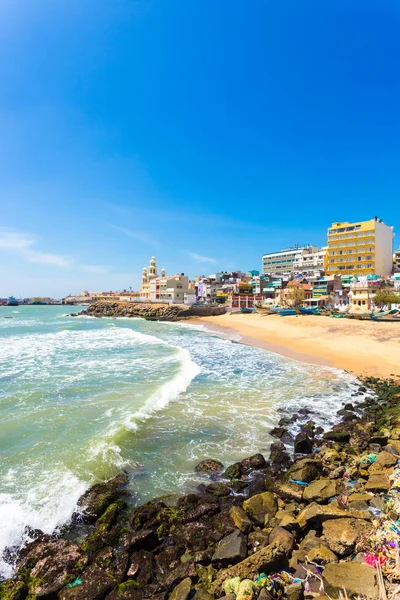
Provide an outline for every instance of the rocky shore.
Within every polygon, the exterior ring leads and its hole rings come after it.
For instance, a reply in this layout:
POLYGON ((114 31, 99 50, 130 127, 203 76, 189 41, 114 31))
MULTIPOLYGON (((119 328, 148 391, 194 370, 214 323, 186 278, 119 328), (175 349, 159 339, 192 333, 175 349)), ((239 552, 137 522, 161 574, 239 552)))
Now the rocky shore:
POLYGON ((79 600, 214 600, 271 600, 281 598, 289 600, 344 598, 362 600, 393 600, 400 597, 400 383, 368 378, 355 394, 353 404, 347 404, 338 411, 341 420, 330 432, 314 427, 311 411, 302 409, 295 415, 283 415, 279 425, 270 433, 278 440, 272 444, 269 459, 258 453, 226 468, 216 459, 206 459, 196 467, 203 480, 196 494, 167 496, 128 510, 127 476, 123 474, 105 483, 95 485, 82 496, 72 523, 61 535, 47 536, 38 531, 30 533, 34 540, 20 552, 14 577, 0 585, 0 598, 6 600, 42 599, 79 600))
POLYGON ((81 311, 78 315, 74 313, 70 316, 77 316, 81 315, 99 317, 139 317, 151 321, 176 321, 192 317, 206 317, 220 315, 225 313, 225 308, 218 306, 192 306, 169 304, 134 302, 95 302, 89 306, 86 310, 81 311))

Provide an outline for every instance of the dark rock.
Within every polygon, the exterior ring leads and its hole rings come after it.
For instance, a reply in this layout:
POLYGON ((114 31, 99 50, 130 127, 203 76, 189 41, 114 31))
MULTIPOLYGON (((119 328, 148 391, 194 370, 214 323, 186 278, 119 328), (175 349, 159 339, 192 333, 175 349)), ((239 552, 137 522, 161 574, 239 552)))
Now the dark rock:
POLYGON ((312 447, 313 449, 312 443, 310 439, 306 433, 301 432, 296 436, 294 444, 294 449, 296 453, 307 454, 313 453, 312 452, 312 447))
POLYGON ((127 575, 129 578, 133 578, 142 586, 147 585, 150 583, 154 573, 154 560, 152 552, 143 551, 139 551, 132 554, 130 558, 130 564, 127 575))
POLYGON ((311 420, 309 422, 308 420, 305 424, 301 425, 301 432, 304 433, 311 438, 313 438, 315 433, 315 422, 311 420))
POLYGON ((276 442, 271 444, 270 451, 270 455, 269 457, 271 461, 273 466, 284 468, 286 468, 290 465, 291 461, 290 456, 286 450, 285 445, 281 442, 276 442))
POLYGON ((378 444, 383 447, 383 446, 387 445, 388 441, 388 437, 383 435, 376 434, 369 438, 369 444, 378 444))
POLYGON ((129 523, 133 529, 137 531, 143 528, 149 529, 154 527, 154 529, 158 526, 157 517, 158 509, 157 505, 150 503, 137 507, 132 510, 129 515, 129 523))
POLYGON ((181 558, 184 553, 184 547, 171 546, 167 546, 161 550, 159 554, 155 554, 156 566, 156 570, 157 576, 161 581, 165 579, 166 574, 180 566, 181 562, 181 558))
POLYGON ((195 468, 196 472, 213 473, 218 473, 222 471, 223 469, 223 464, 219 461, 211 459, 206 459, 202 461, 195 468))
POLYGON ((195 506, 190 510, 188 510, 180 520, 181 523, 187 523, 200 520, 203 516, 211 516, 219 512, 219 506, 217 502, 213 503, 209 502, 210 498, 208 498, 206 502, 201 502, 195 506))
POLYGON ((171 533, 171 537, 174 541, 174 545, 178 546, 182 546, 189 550, 205 550, 207 547, 207 541, 210 535, 211 528, 206 524, 198 522, 191 522, 186 524, 180 523, 176 525, 171 533))
POLYGON ((77 545, 67 540, 61 538, 53 541, 37 543, 24 557, 20 562, 18 566, 17 576, 23 573, 25 574, 29 573, 29 589, 31 595, 40 597, 54 594, 70 581, 74 579, 83 569, 87 565, 88 559, 77 545))
POLYGON ((77 505, 80 514, 88 521, 93 521, 102 515, 109 505, 113 503, 117 499, 118 489, 123 485, 127 483, 128 479, 126 475, 120 475, 104 483, 100 483, 93 486, 84 494, 80 498, 77 505))
POLYGON ((71 587, 65 587, 59 592, 58 599, 63 600, 98 600, 106 595, 125 578, 128 566, 128 557, 125 555, 114 559, 113 553, 111 548, 106 548, 99 553, 93 563, 89 565, 79 577, 80 583, 71 587))
POLYGON ((247 537, 238 530, 235 530, 229 535, 221 540, 218 544, 212 558, 212 565, 218 568, 236 564, 245 558, 247 554, 247 537))
POLYGON ((130 532, 126 534, 121 538, 121 542, 124 552, 129 553, 133 551, 142 550, 150 551, 155 549, 160 543, 158 538, 156 534, 153 530, 142 530, 137 532, 130 532))
POLYGON ((245 459, 241 462, 242 469, 244 472, 255 469, 261 469, 265 467, 266 463, 264 456, 259 453, 245 459))
POLYGON ((240 462, 237 462, 227 468, 223 474, 224 478, 232 480, 235 479, 240 479, 242 475, 242 466, 240 462))
POLYGON ((221 497, 228 496, 230 495, 230 491, 229 487, 222 483, 218 483, 216 482, 209 484, 206 488, 206 492, 207 492, 214 495, 214 496, 221 497))
POLYGON ((323 438, 327 440, 333 441, 341 443, 348 443, 350 440, 350 433, 349 433, 345 431, 329 431, 324 434, 323 438))

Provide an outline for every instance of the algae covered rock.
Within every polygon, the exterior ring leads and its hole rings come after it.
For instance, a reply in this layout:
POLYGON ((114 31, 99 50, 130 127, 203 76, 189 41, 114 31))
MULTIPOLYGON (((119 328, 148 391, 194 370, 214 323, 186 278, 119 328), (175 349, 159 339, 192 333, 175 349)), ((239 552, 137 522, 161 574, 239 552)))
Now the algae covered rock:
POLYGON ((186 578, 180 582, 173 590, 171 594, 169 595, 168 600, 187 600, 190 592, 192 583, 190 578, 186 578))
POLYGON ((127 476, 122 474, 104 483, 94 484, 79 500, 77 506, 78 506, 78 510, 87 521, 94 521, 102 515, 109 505, 113 503, 117 498, 118 490, 122 485, 126 484, 128 480, 127 476))
POLYGON ((222 471, 223 469, 223 464, 219 461, 212 459, 206 459, 202 461, 195 467, 195 472, 212 473, 218 473, 222 471))
POLYGON ((250 532, 252 528, 252 524, 248 516, 241 506, 233 506, 230 511, 230 516, 235 525, 241 532, 246 534, 250 532))

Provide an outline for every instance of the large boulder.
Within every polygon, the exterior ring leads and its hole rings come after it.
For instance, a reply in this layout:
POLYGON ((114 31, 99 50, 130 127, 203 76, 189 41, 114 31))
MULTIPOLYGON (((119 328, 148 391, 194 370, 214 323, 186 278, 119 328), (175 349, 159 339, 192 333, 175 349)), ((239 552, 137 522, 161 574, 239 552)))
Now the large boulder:
POLYGON ((304 490, 303 495, 303 499, 307 501, 316 501, 321 503, 326 501, 330 498, 338 494, 339 489, 339 485, 337 481, 332 479, 321 479, 311 482, 304 490))
POLYGON ((225 567, 236 564, 245 558, 247 554, 247 537, 238 530, 236 530, 224 538, 218 543, 212 559, 212 564, 218 568, 225 567))
POLYGON ((291 461, 290 455, 286 450, 285 445, 281 442, 273 442, 270 447, 270 453, 269 458, 272 463, 273 467, 278 467, 286 469, 290 465, 291 461))
POLYGON ((255 469, 261 469, 265 467, 266 466, 266 462, 264 456, 259 453, 254 455, 243 460, 241 463, 242 470, 245 472, 255 469))
POLYGON ((342 519, 328 520, 323 523, 323 532, 330 549, 337 554, 343 556, 353 553, 356 543, 371 530, 371 522, 360 519, 348 518, 344 518, 342 519))
POLYGON ((93 486, 84 494, 80 498, 77 505, 79 514, 83 516, 86 521, 94 521, 102 515, 109 505, 113 503, 117 498, 119 488, 123 485, 127 483, 128 479, 126 475, 118 475, 118 476, 104 483, 100 483, 93 486))
POLYGON ((297 480, 308 483, 314 480, 320 476, 322 472, 323 466, 321 461, 315 459, 309 458, 305 458, 298 461, 289 469, 287 476, 289 480, 297 480))
POLYGON ((280 526, 275 526, 270 533, 269 538, 269 542, 270 544, 274 543, 277 544, 285 550, 285 552, 289 554, 293 550, 295 542, 294 536, 287 530, 280 526))
POLYGON ((339 564, 331 563, 327 564, 323 573, 323 581, 325 592, 328 596, 334 599, 342 597, 346 594, 349 599, 364 598, 367 600, 376 600, 379 596, 379 592, 377 583, 376 572, 372 567, 364 564, 359 564, 352 562, 337 563, 339 564))
POLYGON ((212 459, 206 459, 198 463, 198 464, 195 468, 196 472, 211 473, 209 474, 216 473, 220 473, 223 469, 223 465, 220 461, 212 459))
POLYGON ((366 484, 365 485, 365 490, 375 492, 385 492, 389 491, 390 487, 390 482, 388 477, 385 473, 380 474, 376 473, 370 475, 366 484))
POLYGON ((270 492, 266 492, 253 496, 243 502, 243 508, 253 521, 259 526, 263 526, 268 519, 275 516, 278 508, 274 495, 270 492))
POLYGON ((231 509, 229 514, 233 522, 238 529, 243 533, 248 534, 252 528, 252 524, 247 514, 241 506, 235 505, 231 509))
POLYGON ((98 553, 93 563, 89 565, 79 577, 79 579, 63 588, 59 593, 58 598, 61 600, 80 600, 84 598, 87 600, 97 600, 104 597, 123 581, 126 575, 128 567, 128 555, 122 555, 119 557, 114 557, 113 552, 111 548, 107 548, 98 553))
POLYGON ((29 579, 30 583, 29 587, 32 597, 40 597, 54 594, 77 576, 84 568, 87 564, 88 560, 80 548, 75 544, 67 540, 61 538, 56 540, 36 544, 30 552, 25 555, 18 568, 17 576, 21 573, 29 574, 29 579))
POLYGON ((294 444, 294 449, 296 453, 307 454, 311 454, 312 452, 313 446, 312 442, 307 433, 303 431, 298 434, 295 439, 294 444))
POLYGON ((367 511, 362 511, 350 509, 347 511, 331 505, 332 504, 323 505, 313 502, 301 511, 297 517, 298 526, 302 529, 311 523, 322 523, 327 520, 332 519, 355 518, 353 519, 372 520, 372 515, 367 511))

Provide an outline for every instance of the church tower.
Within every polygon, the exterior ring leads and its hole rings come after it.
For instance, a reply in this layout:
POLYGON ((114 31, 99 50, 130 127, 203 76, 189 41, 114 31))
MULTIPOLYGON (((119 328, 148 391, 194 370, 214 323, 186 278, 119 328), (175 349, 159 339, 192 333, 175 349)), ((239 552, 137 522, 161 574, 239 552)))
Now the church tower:
POLYGON ((157 278, 158 277, 156 261, 155 257, 153 256, 150 261, 149 272, 148 278, 151 279, 157 278))
POLYGON ((142 277, 142 285, 148 283, 148 277, 147 268, 145 267, 143 268, 142 277))

